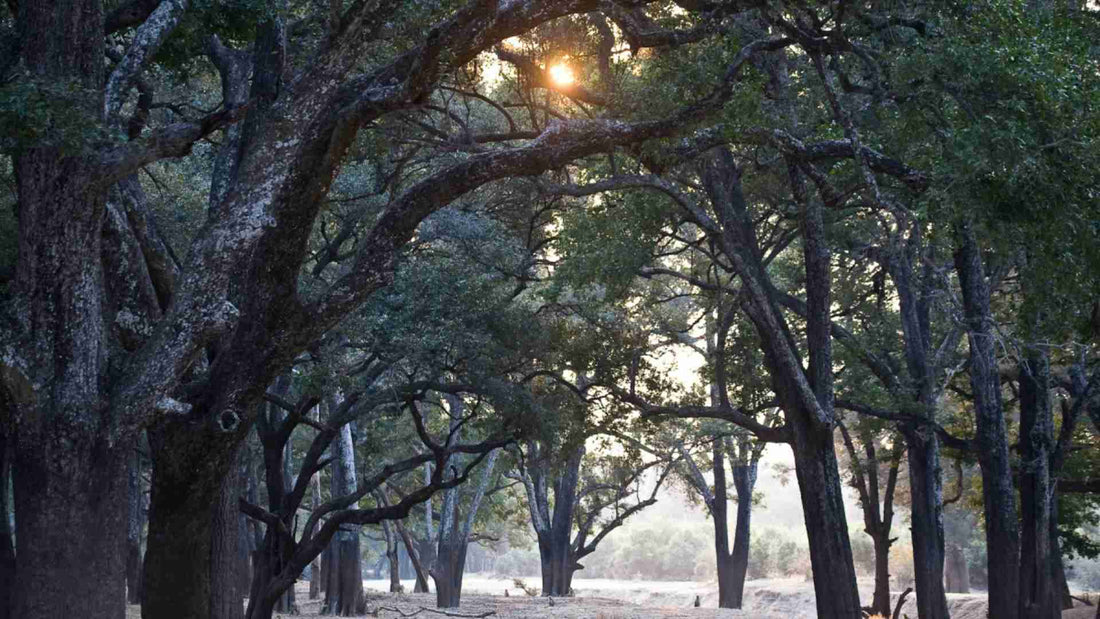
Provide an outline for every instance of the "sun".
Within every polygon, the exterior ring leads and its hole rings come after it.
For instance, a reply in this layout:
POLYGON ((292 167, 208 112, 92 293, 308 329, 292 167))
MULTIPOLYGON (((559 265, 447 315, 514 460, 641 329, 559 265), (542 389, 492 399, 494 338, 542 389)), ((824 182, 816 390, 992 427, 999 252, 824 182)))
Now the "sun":
POLYGON ((551 79, 557 86, 568 86, 574 83, 575 79, 573 71, 569 66, 562 63, 558 63, 550 67, 548 71, 551 79))

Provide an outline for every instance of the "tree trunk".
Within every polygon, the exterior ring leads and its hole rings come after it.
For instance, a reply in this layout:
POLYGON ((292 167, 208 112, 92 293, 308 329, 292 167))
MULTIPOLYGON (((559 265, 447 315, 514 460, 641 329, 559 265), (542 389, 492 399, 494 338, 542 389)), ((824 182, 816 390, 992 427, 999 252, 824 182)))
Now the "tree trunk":
MULTIPOLYGON (((314 600, 320 598, 322 580, 321 567, 326 556, 323 552, 320 557, 314 559, 311 565, 309 593, 309 599, 314 600)), ((319 473, 313 476, 310 483, 311 499, 311 508, 316 509, 321 505, 320 482, 320 476, 319 473)))
POLYGON ((106 441, 84 441, 71 434, 69 441, 47 440, 17 445, 15 464, 18 474, 14 479, 17 542, 15 592, 12 616, 22 619, 55 619, 65 617, 82 617, 112 619, 124 617, 126 600, 125 561, 127 491, 126 448, 105 448, 106 441))
MULTIPOLYGON (((734 561, 729 548, 728 505, 728 495, 725 464, 727 454, 721 436, 713 436, 712 441, 712 468, 714 483, 713 496, 706 494, 706 481, 695 466, 694 461, 690 462, 698 488, 703 494, 710 512, 714 530, 714 542, 719 593, 718 608, 739 608, 739 604, 734 600, 734 593, 737 588, 734 561)), ((718 402, 717 385, 712 384, 710 397, 712 406, 718 402)), ((712 353, 711 335, 709 331, 713 330, 713 321, 708 321, 708 353, 712 353)), ((741 525, 743 519, 739 518, 737 524, 741 525)), ((690 457, 684 451, 685 458, 690 457)))
POLYGON ((831 433, 816 436, 798 419, 795 423, 795 439, 794 443, 795 465, 809 544, 818 619, 859 619, 862 615, 844 509, 841 482, 831 433))
POLYGON ((414 586, 414 592, 419 593, 426 593, 430 592, 428 578, 436 560, 436 556, 435 544, 430 541, 419 545, 420 549, 418 553, 420 568, 417 572, 416 582, 414 586))
POLYGON ((354 616, 363 612, 365 600, 362 585, 360 554, 360 543, 358 531, 342 530, 336 534, 330 546, 332 566, 328 579, 328 586, 324 608, 327 614, 342 616, 354 616))
POLYGON ((468 543, 463 540, 458 540, 453 543, 441 545, 438 554, 432 573, 436 588, 438 608, 458 608, 461 600, 462 581, 465 565, 468 543))
POLYGON ((403 587, 401 583, 400 572, 400 563, 398 556, 397 546, 395 545, 388 551, 387 555, 390 577, 390 592, 396 593, 403 592, 403 587))
POLYGON ((133 449, 130 453, 128 465, 128 491, 129 495, 128 510, 128 520, 126 560, 127 598, 128 604, 139 605, 142 598, 141 587, 142 573, 141 538, 144 527, 144 504, 142 477, 142 461, 141 456, 137 449, 133 449))
POLYGON ((237 467, 232 467, 219 493, 213 517, 210 561, 211 575, 210 616, 213 619, 241 619, 243 615, 243 601, 244 593, 240 587, 240 545, 245 541, 240 538, 239 502, 240 490, 240 478, 237 467))
POLYGON ((890 601, 889 549, 891 545, 890 535, 877 532, 872 536, 875 556, 875 584, 871 606, 871 612, 885 617, 890 615, 891 610, 890 601))
MULTIPOLYGON (((110 361, 101 252, 106 189, 95 186, 102 171, 94 156, 85 156, 83 143, 66 147, 41 145, 19 149, 13 161, 18 197, 18 259, 9 292, 19 303, 19 320, 28 338, 20 346, 27 370, 4 369, 5 402, 14 421, 15 511, 18 525, 14 603, 10 614, 21 619, 55 619, 59 617, 122 617, 125 612, 125 556, 127 491, 126 460, 130 437, 121 436, 105 395, 110 361)), ((67 84, 73 91, 91 94, 58 102, 65 115, 96 127, 103 119, 102 85, 104 80, 103 6, 99 0, 62 0, 20 3, 17 30, 22 32, 21 67, 35 83, 67 84)))
POLYGON ((1069 589, 1061 550, 1057 525, 1058 517, 1058 497, 1056 493, 1052 499, 1052 508, 1049 534, 1050 538, 1051 557, 1053 565, 1053 571, 1055 579, 1055 594, 1060 603, 1060 608, 1065 611, 1073 608, 1074 602, 1069 589))
POLYGON ((0 619, 11 619, 11 600, 14 594, 15 570, 15 561, 13 532, 10 525, 9 516, 10 507, 8 501, 9 482, 11 469, 11 461, 7 438, 2 428, 0 428, 0 619))
POLYGON ((574 559, 567 530, 566 535, 554 534, 558 531, 554 531, 549 534, 539 536, 539 546, 542 577, 542 596, 558 597, 567 596, 570 590, 572 577, 575 570, 576 563, 574 559))
POLYGON ((946 587, 947 592, 952 593, 970 593, 969 573, 968 566, 965 554, 960 546, 951 543, 948 550, 945 573, 946 587))
POLYGON ((223 471, 232 470, 236 461, 233 436, 211 430, 201 433, 187 427, 174 428, 166 424, 148 431, 153 464, 147 545, 145 553, 142 616, 146 619, 222 619, 215 613, 228 611, 233 618, 232 609, 222 602, 236 590, 237 578, 225 566, 236 566, 238 548, 230 541, 234 534, 218 531, 227 527, 235 531, 239 525, 236 506, 228 506, 229 497, 221 490, 227 479, 223 471), (215 573, 224 578, 215 583, 215 573), (226 514, 226 509, 232 509, 233 516, 226 514))
MULTIPOLYGON (((424 504, 424 514, 425 536, 423 543, 419 545, 418 552, 419 565, 416 583, 414 587, 414 593, 429 593, 428 577, 436 559, 436 547, 434 528, 433 500, 429 498, 424 504)), ((423 470, 423 477, 425 484, 429 483, 432 475, 432 463, 425 463, 423 470)), ((412 547, 408 547, 411 557, 413 552, 412 547)))
POLYGON ((398 520, 395 524, 406 551, 405 555, 412 567, 415 579, 414 592, 428 592, 427 575, 420 560, 419 554, 411 537, 404 525, 402 521, 398 520))
POLYGON ((1019 603, 1020 619, 1059 619, 1061 612, 1061 606, 1055 590, 1054 562, 1050 547, 1050 532, 1053 495, 1051 485, 1050 464, 1053 445, 1053 422, 1051 414, 1049 357, 1041 351, 1030 351, 1025 362, 1020 364, 1020 484, 1021 525, 1019 603))
POLYGON ((908 428, 904 433, 906 441, 911 498, 911 535, 914 559, 914 577, 918 615, 923 618, 945 619, 949 617, 944 586, 944 541, 942 487, 938 440, 934 434, 922 428, 908 428))
POLYGON ((751 532, 752 494, 756 479, 756 463, 749 465, 732 465, 732 475, 738 498, 733 548, 730 558, 730 577, 726 599, 732 606, 722 606, 722 589, 720 581, 720 608, 742 608, 743 602, 744 586, 748 568, 751 532))
POLYGON ((1000 381, 995 354, 995 335, 992 330, 989 289, 986 281, 979 248, 969 225, 958 225, 959 244, 954 255, 968 327, 971 385, 974 401, 977 449, 982 478, 988 567, 989 615, 1001 619, 1017 619, 1019 611, 1018 601, 1020 581, 1019 530, 1000 381))
MULTIPOLYGON (((328 575, 328 587, 323 607, 330 615, 351 616, 362 613, 364 601, 361 570, 359 526, 345 525, 334 537, 330 545, 330 571, 328 575)), ((341 428, 339 438, 333 442, 333 495, 338 497, 352 494, 356 489, 355 455, 350 426, 346 425, 341 428)), ((354 504, 348 508, 356 509, 354 504)))
POLYGON ((389 589, 391 593, 403 592, 400 573, 399 546, 393 525, 390 521, 384 520, 382 524, 386 545, 386 553, 383 559, 387 564, 390 578, 390 584, 389 589))

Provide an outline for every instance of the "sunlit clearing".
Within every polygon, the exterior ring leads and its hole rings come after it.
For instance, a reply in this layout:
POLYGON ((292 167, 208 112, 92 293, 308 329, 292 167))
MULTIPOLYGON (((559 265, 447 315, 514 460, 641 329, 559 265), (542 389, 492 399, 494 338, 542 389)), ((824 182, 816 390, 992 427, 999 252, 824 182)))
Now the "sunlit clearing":
POLYGON ((559 86, 567 86, 572 84, 575 79, 572 69, 566 65, 562 64, 557 64, 549 67, 549 74, 554 83, 559 86))

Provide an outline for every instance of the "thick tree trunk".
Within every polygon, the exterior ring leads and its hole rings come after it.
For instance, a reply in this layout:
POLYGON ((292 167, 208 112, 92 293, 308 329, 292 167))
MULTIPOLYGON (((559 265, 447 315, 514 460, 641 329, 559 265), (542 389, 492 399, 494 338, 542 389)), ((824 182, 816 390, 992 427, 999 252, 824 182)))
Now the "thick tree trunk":
POLYGON ((341 530, 334 538, 330 545, 331 563, 325 602, 323 608, 327 614, 342 616, 352 616, 363 613, 365 600, 362 585, 360 553, 360 543, 358 531, 347 531, 341 530))
POLYGON ((14 594, 15 572, 15 561, 13 532, 10 525, 9 516, 10 506, 8 500, 9 481, 11 476, 11 461, 9 443, 3 429, 0 429, 0 619, 11 619, 11 601, 14 594))
POLYGON ((815 435, 796 421, 794 448, 796 470, 810 550, 818 619, 858 619, 862 616, 855 572, 843 503, 842 487, 831 434, 815 435))
POLYGON ((430 592, 429 583, 429 577, 430 571, 436 561, 434 544, 429 542, 421 545, 422 550, 419 552, 420 568, 417 572, 416 582, 414 586, 414 592, 419 593, 426 593, 430 592), (429 545, 432 548, 428 549, 429 545))
POLYGON ((146 619, 222 619, 216 614, 230 608, 222 603, 236 588, 237 579, 225 566, 236 566, 238 549, 221 528, 232 528, 234 533, 239 525, 234 506, 232 518, 226 514, 229 498, 221 491, 225 478, 222 471, 234 470, 235 455, 232 436, 208 430, 203 437, 187 428, 180 430, 165 425, 148 431, 153 467, 147 543, 144 566, 144 596, 141 615, 146 619), (215 582, 215 572, 224 579, 215 582), (222 556, 231 551, 232 557, 222 556))
POLYGON ((62 617, 87 617, 93 619, 116 619, 125 615, 125 560, 127 489, 126 448, 105 448, 106 441, 95 441, 93 446, 71 434, 68 441, 45 440, 16 446, 15 512, 18 525, 17 538, 15 593, 12 616, 21 619, 56 619, 62 617))
POLYGON ((944 535, 941 474, 938 441, 935 435, 922 428, 910 428, 905 433, 911 496, 911 536, 914 559, 914 576, 918 613, 921 618, 945 619, 949 617, 944 586, 944 535))
POLYGON ((468 543, 459 539, 456 543, 441 545, 432 574, 436 586, 437 600, 437 608, 456 608, 460 606, 462 587, 462 580, 464 572, 468 543))
MULTIPOLYGON (((18 193, 18 259, 10 293, 20 301, 20 322, 28 338, 18 352, 25 356, 27 375, 17 370, 5 371, 6 399, 14 419, 15 511, 18 525, 13 616, 22 619, 53 619, 64 617, 116 618, 125 613, 126 458, 130 443, 120 436, 108 409, 105 389, 110 362, 102 266, 99 260, 107 189, 95 187, 101 171, 95 157, 85 156, 82 143, 67 148, 42 146, 19 149, 13 163, 18 193)), ((68 84, 74 92, 101 93, 104 75, 103 6, 99 0, 61 0, 20 3, 17 30, 22 33, 21 65, 35 83, 68 84)), ((68 118, 86 118, 93 125, 103 120, 103 98, 91 95, 59 102, 68 118)))
POLYGON ((1053 422, 1051 414, 1049 358, 1041 351, 1032 351, 1020 366, 1020 453, 1021 457, 1020 486, 1021 525, 1019 603, 1020 619, 1059 619, 1062 607, 1055 591, 1054 561, 1050 547, 1050 534, 1053 492, 1051 486, 1050 464, 1053 445, 1053 422))
POLYGON ((971 386, 974 397, 976 436, 979 463, 981 468, 988 565, 989 615, 1001 619, 1017 619, 1019 611, 1019 530, 1000 381, 996 359, 989 291, 978 245, 968 224, 958 226, 959 244, 954 255, 968 326, 971 386))
MULTIPOLYGON (((429 593, 428 577, 436 559, 436 545, 434 527, 433 499, 428 499, 424 505, 424 515, 425 537, 418 549, 419 566, 414 592, 419 593, 429 593)), ((432 463, 425 463, 423 470, 423 478, 425 483, 429 483, 432 475, 432 463)), ((412 548, 408 546, 411 557, 412 548)))
POLYGON ((799 171, 791 164, 792 190, 803 214, 801 218, 807 289, 806 339, 809 347, 808 372, 804 367, 795 340, 779 308, 759 248, 752 219, 740 183, 741 174, 730 151, 717 150, 704 175, 704 185, 723 227, 721 239, 723 250, 739 274, 746 294, 740 304, 752 321, 761 342, 769 375, 792 434, 792 443, 811 556, 818 617, 822 619, 859 619, 862 615, 844 509, 841 481, 833 443, 833 371, 830 328, 830 258, 820 204, 807 199, 799 171))
POLYGON ((545 596, 566 596, 570 594, 572 577, 577 568, 577 561, 572 544, 572 531, 576 507, 580 468, 585 452, 583 444, 573 450, 561 471, 557 476, 554 486, 554 495, 553 510, 548 534, 540 537, 540 554, 544 550, 541 540, 544 536, 549 555, 543 558, 544 571, 543 576, 544 585, 542 593, 545 596), (544 570, 549 564, 549 574, 544 570))
POLYGON ((240 477, 235 466, 220 490, 213 518, 210 561, 211 575, 210 616, 213 619, 241 619, 243 615, 243 602, 244 592, 240 588, 240 545, 245 541, 240 538, 239 506, 240 486, 240 477))
MULTIPOLYGON (((735 600, 736 580, 737 576, 729 546, 728 505, 728 490, 726 476, 725 461, 727 454, 721 437, 714 436, 712 446, 712 468, 714 483, 713 496, 707 496, 705 492, 706 481, 694 467, 694 462, 690 463, 696 476, 696 483, 706 498, 711 515, 714 531, 714 542, 719 592, 718 608, 740 608, 739 600, 735 600)), ((718 400, 712 384, 711 404, 715 405, 718 400)), ((741 525, 742 521, 739 517, 737 524, 741 525)), ((747 573, 747 555, 745 569, 747 573)))
POLYGON ((569 595, 573 574, 576 568, 576 562, 573 557, 567 530, 566 536, 550 534, 539 536, 539 546, 542 577, 542 596, 560 597, 569 595))

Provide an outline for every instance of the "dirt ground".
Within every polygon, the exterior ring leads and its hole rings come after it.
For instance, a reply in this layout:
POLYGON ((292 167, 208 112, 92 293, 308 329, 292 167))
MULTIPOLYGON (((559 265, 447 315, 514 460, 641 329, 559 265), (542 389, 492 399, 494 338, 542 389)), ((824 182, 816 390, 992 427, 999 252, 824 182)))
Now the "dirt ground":
MULTIPOLYGON (((717 609, 717 589, 715 583, 650 581, 620 581, 593 579, 575 581, 576 598, 555 598, 553 607, 547 598, 525 596, 509 579, 469 577, 465 580, 461 609, 447 611, 458 615, 473 617, 491 612, 493 618, 628 619, 706 619, 729 618, 778 619, 812 619, 816 617, 812 585, 800 578, 756 580, 746 583, 745 604, 742 610, 717 609), (696 596, 700 597, 701 607, 696 609, 693 605, 696 596)), ((445 616, 435 612, 435 594, 392 594, 383 592, 389 586, 387 581, 364 581, 368 594, 368 616, 389 619, 414 616, 420 619, 438 619, 445 616)), ((952 594, 948 596, 952 619, 987 619, 985 594, 958 595, 952 594)), ((295 589, 301 615, 275 615, 279 619, 318 616, 321 600, 308 600, 308 585, 303 582, 295 589)), ((1095 608, 1083 607, 1063 612, 1063 619, 1093 619, 1095 608)), ((902 610, 911 619, 917 619, 915 601, 911 594, 902 610)), ((860 582, 861 595, 869 599, 871 582, 860 582)), ((132 607, 127 619, 141 619, 137 607, 132 607)), ((538 578, 529 578, 527 582, 537 586, 538 578)), ((412 581, 404 585, 411 591, 412 581)))

